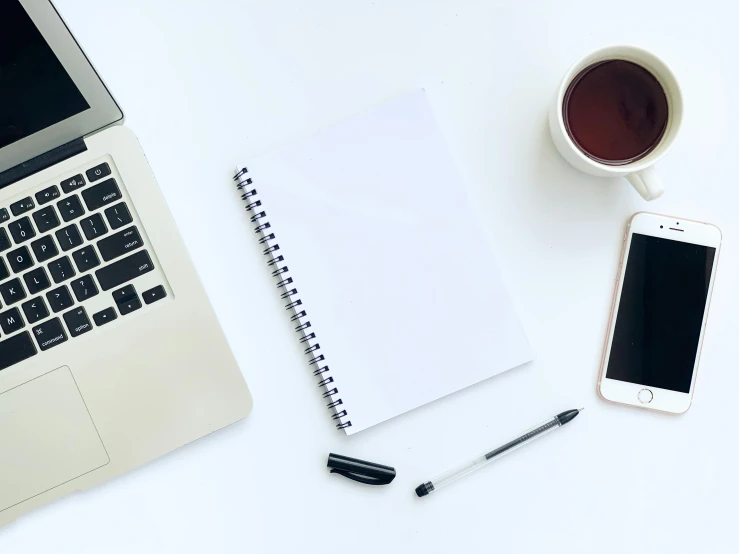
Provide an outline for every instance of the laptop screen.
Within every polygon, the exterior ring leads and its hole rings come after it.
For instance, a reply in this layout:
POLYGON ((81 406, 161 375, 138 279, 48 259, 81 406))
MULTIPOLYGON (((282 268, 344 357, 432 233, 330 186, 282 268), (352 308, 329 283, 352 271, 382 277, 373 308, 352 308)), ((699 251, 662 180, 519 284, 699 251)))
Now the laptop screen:
POLYGON ((28 15, 18 0, 2 0, 3 5, 0 20, 0 149, 4 147, 84 111, 90 106, 28 15))

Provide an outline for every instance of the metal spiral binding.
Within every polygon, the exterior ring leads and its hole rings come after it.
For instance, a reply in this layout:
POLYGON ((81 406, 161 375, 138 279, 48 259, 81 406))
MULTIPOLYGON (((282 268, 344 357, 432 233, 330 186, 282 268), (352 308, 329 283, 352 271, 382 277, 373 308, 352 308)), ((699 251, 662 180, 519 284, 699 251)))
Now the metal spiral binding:
POLYGON ((263 253, 268 259, 267 264, 277 283, 277 288, 281 291, 280 298, 286 302, 285 309, 291 313, 290 321, 295 324, 294 330, 299 336, 299 342, 304 349, 304 354, 309 357, 308 364, 314 375, 320 379, 318 386, 324 389, 323 398, 331 401, 326 406, 334 412, 332 416, 338 429, 345 429, 352 426, 342 400, 338 395, 339 391, 326 363, 324 354, 320 352, 321 348, 307 315, 292 278, 289 274, 289 269, 277 243, 275 234, 271 227, 261 201, 250 177, 246 177, 249 169, 243 168, 233 177, 238 190, 242 191, 241 199, 246 203, 246 211, 251 214, 250 222, 254 224, 254 230, 259 236, 258 244, 264 247, 263 253))

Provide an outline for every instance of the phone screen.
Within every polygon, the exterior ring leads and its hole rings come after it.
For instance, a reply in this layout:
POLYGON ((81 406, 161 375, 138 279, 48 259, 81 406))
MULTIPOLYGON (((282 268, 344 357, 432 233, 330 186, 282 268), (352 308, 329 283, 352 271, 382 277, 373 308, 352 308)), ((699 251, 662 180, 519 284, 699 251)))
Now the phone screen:
POLYGON ((716 252, 715 248, 634 233, 631 241, 606 374, 606 378, 689 394, 716 252))

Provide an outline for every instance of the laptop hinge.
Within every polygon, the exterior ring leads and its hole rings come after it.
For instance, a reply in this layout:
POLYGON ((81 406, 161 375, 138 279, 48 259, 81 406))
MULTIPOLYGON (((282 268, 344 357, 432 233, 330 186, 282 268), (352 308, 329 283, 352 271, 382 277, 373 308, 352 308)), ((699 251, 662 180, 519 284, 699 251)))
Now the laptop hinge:
POLYGON ((63 161, 87 150, 83 138, 79 138, 53 149, 30 160, 0 173, 0 189, 63 161))

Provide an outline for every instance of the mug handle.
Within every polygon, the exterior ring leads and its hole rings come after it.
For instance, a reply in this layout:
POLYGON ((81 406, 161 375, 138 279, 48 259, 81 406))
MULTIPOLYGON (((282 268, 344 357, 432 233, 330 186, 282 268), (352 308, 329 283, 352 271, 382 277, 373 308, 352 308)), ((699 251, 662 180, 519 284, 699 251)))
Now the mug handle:
POLYGON ((626 178, 637 191, 645 200, 650 201, 659 198, 664 192, 664 188, 662 182, 653 166, 650 166, 643 170, 626 175, 626 178))

